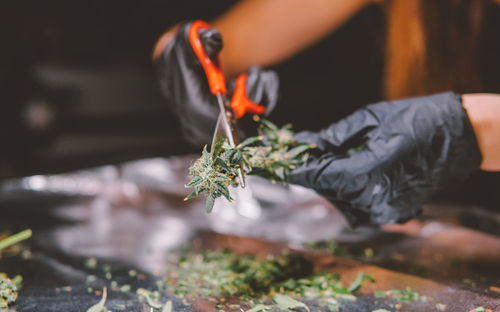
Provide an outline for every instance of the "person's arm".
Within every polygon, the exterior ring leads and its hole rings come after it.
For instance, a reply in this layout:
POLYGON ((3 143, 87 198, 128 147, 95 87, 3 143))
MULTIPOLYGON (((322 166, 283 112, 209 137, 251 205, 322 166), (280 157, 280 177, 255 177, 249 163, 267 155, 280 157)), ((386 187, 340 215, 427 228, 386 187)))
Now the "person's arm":
POLYGON ((341 25, 372 0, 256 0, 244 0, 212 23, 222 34, 225 46, 221 54, 222 62, 227 73, 231 75, 244 71, 253 65, 266 66, 280 62, 297 53, 321 39, 341 25))
MULTIPOLYGON (((233 77, 237 74, 245 71, 253 65, 266 66, 280 62, 318 41, 337 28, 358 11, 373 0, 268 0, 243 0, 223 15, 210 23, 221 32, 224 42, 224 47, 221 53, 221 58, 225 74, 233 77)), ((172 29, 166 33, 158 40, 153 53, 153 60, 157 59, 177 29, 172 29)))
POLYGON ((462 103, 467 112, 472 125, 481 151, 482 157, 481 169, 488 171, 500 171, 500 95, 496 94, 464 94, 462 97, 462 103))
MULTIPOLYGON (((433 195, 445 188, 464 181, 470 174, 488 163, 487 157, 483 160, 480 140, 486 142, 487 137, 499 136, 497 132, 491 134, 492 129, 486 129, 484 136, 475 130, 467 113, 460 95, 448 92, 429 96, 382 102, 371 104, 357 110, 349 116, 318 132, 305 131, 295 134, 295 140, 314 144, 317 148, 312 150, 306 163, 292 171, 290 182, 314 189, 333 203, 343 212, 352 225, 369 222, 377 224, 398 223, 404 222, 418 214, 423 204, 433 195)), ((470 97, 465 95, 465 107, 473 107, 469 103, 470 97)), ((479 106, 475 106, 470 113, 479 113, 479 106)))

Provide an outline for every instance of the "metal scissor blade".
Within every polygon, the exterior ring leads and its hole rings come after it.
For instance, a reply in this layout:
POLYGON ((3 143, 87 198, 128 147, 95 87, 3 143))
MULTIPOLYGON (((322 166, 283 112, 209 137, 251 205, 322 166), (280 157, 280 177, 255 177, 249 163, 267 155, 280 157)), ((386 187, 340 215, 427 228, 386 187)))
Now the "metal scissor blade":
MULTIPOLYGON (((225 107, 222 96, 219 93, 217 97, 221 111, 218 118, 212 141, 211 150, 211 155, 218 155, 219 152, 227 138, 228 143, 231 147, 235 147, 235 141, 233 135, 233 130, 225 113, 226 113, 225 107)), ((245 186, 245 180, 243 170, 243 165, 240 165, 240 168, 238 169, 239 183, 242 188, 246 187, 245 186)))
POLYGON ((222 146, 228 137, 226 132, 224 129, 223 113, 219 114, 217 122, 212 141, 211 146, 211 150, 210 152, 212 156, 214 155, 218 155, 222 147, 222 146))

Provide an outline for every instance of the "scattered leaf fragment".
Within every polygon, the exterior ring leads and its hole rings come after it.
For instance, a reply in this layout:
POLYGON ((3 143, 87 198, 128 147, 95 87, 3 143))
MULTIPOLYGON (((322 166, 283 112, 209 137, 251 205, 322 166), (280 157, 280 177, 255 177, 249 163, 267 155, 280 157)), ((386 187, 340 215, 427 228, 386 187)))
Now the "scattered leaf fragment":
POLYGON ((492 310, 490 309, 485 309, 485 308, 481 306, 482 307, 477 307, 469 311, 470 312, 492 312, 492 310))
POLYGON ((99 302, 88 309, 87 312, 103 312, 104 309, 107 296, 107 289, 108 288, 104 287, 102 293, 102 297, 100 301, 99 302))
POLYGON ((296 300, 286 295, 278 294, 274 296, 274 301, 278 306, 284 310, 293 310, 299 308, 303 308, 307 311, 310 312, 310 310, 308 306, 302 302, 296 300))
POLYGON ((351 284, 348 289, 349 292, 353 293, 359 290, 364 282, 367 281, 369 281, 373 283, 375 281, 373 276, 371 274, 367 274, 362 272, 359 272, 356 278, 351 284))
POLYGON ((419 293, 409 287, 404 290, 398 289, 393 289, 388 291, 387 294, 391 296, 392 297, 397 298, 399 302, 414 301, 420 300, 425 301, 427 301, 427 297, 423 296, 422 297, 419 293))
POLYGON ((85 263, 85 267, 90 268, 88 269, 93 269, 97 267, 97 263, 98 263, 96 258, 94 257, 90 257, 86 259, 85 263))
POLYGON ((446 305, 441 303, 437 303, 436 305, 436 309, 439 311, 445 311, 446 309, 446 305))
POLYGON ((256 305, 250 309, 245 312, 263 312, 268 310, 272 308, 270 307, 262 304, 258 304, 256 305))
POLYGON ((378 309, 376 310, 371 311, 373 312, 391 312, 391 311, 384 309, 378 309))
POLYGON ((153 297, 154 297, 154 293, 150 291, 143 288, 138 288, 136 294, 137 292, 137 296, 141 299, 145 299, 149 307, 155 310, 160 310, 162 307, 162 305, 156 301, 153 297))
POLYGON ((374 252, 372 248, 365 248, 363 252, 364 258, 369 260, 373 259, 374 255, 374 252))
POLYGON ((168 301, 164 306, 162 310, 162 312, 172 312, 173 310, 172 306, 172 302, 170 301, 168 301))
POLYGON ((375 290, 374 293, 374 297, 377 298, 382 298, 386 297, 386 292, 381 290, 375 290))
POLYGON ((124 304, 115 304, 113 308, 113 309, 121 311, 125 311, 126 307, 124 304))

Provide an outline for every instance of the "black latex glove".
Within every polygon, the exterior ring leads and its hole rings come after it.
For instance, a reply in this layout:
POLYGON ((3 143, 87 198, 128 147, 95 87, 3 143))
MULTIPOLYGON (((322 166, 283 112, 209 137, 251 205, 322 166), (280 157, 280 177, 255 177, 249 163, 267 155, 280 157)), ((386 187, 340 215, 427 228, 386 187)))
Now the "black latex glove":
POLYGON ((450 184, 462 181, 473 171, 479 168, 481 161, 481 156, 471 124, 458 95, 450 92, 430 96, 394 101, 375 103, 358 110, 346 118, 317 133, 301 132, 296 135, 296 141, 317 144, 317 150, 313 151, 307 163, 293 171, 290 182, 312 188, 332 202, 344 213, 351 225, 370 222, 376 224, 401 223, 417 215, 423 204, 433 193, 450 184), (363 149, 347 151, 360 145, 365 144, 363 149))
MULTIPOLYGON (((190 44, 188 37, 189 29, 192 23, 188 22, 180 26, 175 36, 168 44, 160 56, 155 62, 160 87, 165 98, 180 120, 185 138, 192 144, 196 146, 201 146, 211 142, 219 110, 216 98, 210 91, 205 73, 190 44)), ((257 104, 266 106, 265 115, 269 114, 275 106, 277 100, 279 80, 275 72, 254 67, 248 71, 247 88, 247 95, 250 100, 257 104)), ((214 60, 222 48, 223 42, 220 34, 215 28, 199 30, 200 39, 208 56, 214 60)), ((228 100, 231 100, 231 91, 229 87, 228 100)))

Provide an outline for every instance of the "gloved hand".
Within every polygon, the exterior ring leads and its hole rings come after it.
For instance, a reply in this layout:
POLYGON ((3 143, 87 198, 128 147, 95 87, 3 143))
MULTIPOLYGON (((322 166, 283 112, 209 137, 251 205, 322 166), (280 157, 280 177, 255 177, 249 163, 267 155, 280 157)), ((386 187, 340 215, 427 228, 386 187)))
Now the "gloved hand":
MULTIPOLYGON (((206 75, 190 44, 188 33, 192 22, 188 22, 180 26, 155 63, 160 87, 165 98, 180 120, 185 138, 193 145, 200 146, 210 143, 219 113, 219 109, 216 98, 210 91, 206 75)), ((249 70, 246 82, 246 95, 252 102, 266 107, 265 114, 269 114, 275 106, 277 99, 279 80, 275 72, 254 67, 249 70)), ((199 34, 200 40, 207 55, 216 63, 217 56, 223 45, 221 34, 214 28, 200 29, 199 34)), ((232 96, 232 89, 233 83, 228 83, 228 101, 232 96)))
POLYGON ((292 171, 290 182, 314 189, 333 203, 341 210, 352 225, 370 222, 376 224, 401 223, 417 215, 425 201, 433 194, 445 186, 464 180, 471 172, 479 168, 481 161, 481 156, 474 132, 466 112, 462 106, 460 96, 450 92, 430 96, 401 100, 375 103, 358 110, 346 118, 317 133, 303 132, 296 134, 296 141, 316 144, 317 148, 304 165, 292 171))

